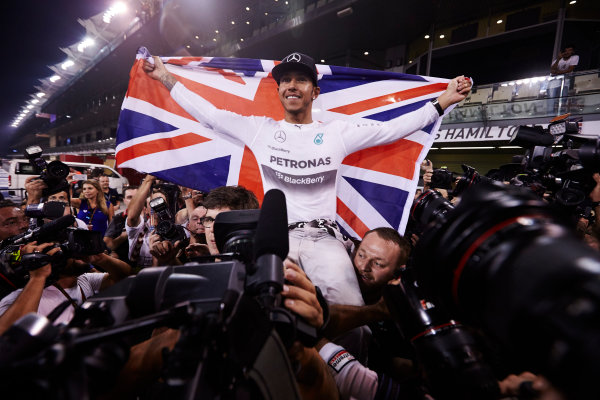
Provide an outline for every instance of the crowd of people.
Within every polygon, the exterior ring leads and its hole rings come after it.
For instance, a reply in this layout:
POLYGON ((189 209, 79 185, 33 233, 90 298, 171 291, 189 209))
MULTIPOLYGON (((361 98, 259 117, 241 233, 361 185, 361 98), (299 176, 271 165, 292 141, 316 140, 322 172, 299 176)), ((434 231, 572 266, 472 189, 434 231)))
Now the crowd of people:
MULTIPOLYGON (((289 358, 297 364, 296 379, 301 397, 320 399, 431 398, 413 349, 390 320, 390 313, 383 297, 384 288, 389 284, 398 284, 401 271, 405 269, 412 245, 394 229, 383 227, 370 230, 356 243, 343 236, 335 222, 335 186, 331 180, 304 193, 296 188, 284 188, 288 208, 289 252, 284 264, 286 281, 281 293, 285 307, 299 315, 319 332, 319 342, 312 348, 295 343, 288 351, 289 358)), ((46 185, 42 180, 31 178, 26 185, 28 204, 53 201, 66 203, 65 214, 74 214, 78 228, 102 232, 107 249, 97 255, 68 259, 57 279, 48 285, 52 264, 32 270, 24 287, 16 289, 0 301, 0 333, 5 332, 15 321, 31 311, 50 317, 57 323, 68 323, 74 310, 95 294, 124 278, 151 266, 182 265, 203 256, 220 256, 213 229, 217 215, 226 211, 256 209, 260 206, 255 194, 241 186, 222 186, 207 193, 161 181, 148 174, 138 187, 126 187, 120 199, 108 186, 107 176, 83 181, 80 194, 65 191, 43 196, 46 185), (165 203, 174 224, 183 228, 184 236, 173 241, 157 233, 158 216, 153 204, 165 203), (54 309, 67 299, 70 307, 60 309, 60 314, 54 309)), ((448 106, 463 100, 470 90, 470 81, 463 77, 454 78, 439 98, 398 121, 361 126, 338 121, 332 124, 313 122, 311 114, 312 101, 319 95, 316 69, 311 57, 294 52, 274 68, 273 75, 279 86, 279 96, 286 113, 284 121, 239 116, 217 109, 189 91, 170 74, 158 58, 144 66, 149 76, 163 83, 176 101, 198 120, 248 144, 262 164, 273 167, 272 156, 262 153, 277 130, 289 131, 288 141, 277 146, 285 149, 288 158, 305 158, 309 151, 322 151, 310 157, 329 157, 327 164, 317 169, 316 174, 334 171, 348 153, 367 147, 396 140, 435 121, 448 106), (325 136, 325 143, 316 150, 312 142, 316 132, 325 136)), ((159 380, 164 351, 173 348, 181 334, 176 328, 158 332, 131 348, 130 356, 113 388, 106 388, 111 397, 120 398, 139 395, 147 384, 159 380)), ((529 383, 543 399, 559 398, 547 381, 528 371, 502 371, 497 372, 498 396, 517 396, 525 383, 529 383)), ((0 241, 26 232, 30 223, 20 207, 5 201, 0 204, 0 241)), ((21 247, 20 254, 43 253, 53 255, 61 250, 50 243, 31 242, 21 247)), ((281 187, 274 179, 265 179, 265 190, 281 187)), ((430 184, 431 164, 427 164, 424 176, 426 185, 430 184)))

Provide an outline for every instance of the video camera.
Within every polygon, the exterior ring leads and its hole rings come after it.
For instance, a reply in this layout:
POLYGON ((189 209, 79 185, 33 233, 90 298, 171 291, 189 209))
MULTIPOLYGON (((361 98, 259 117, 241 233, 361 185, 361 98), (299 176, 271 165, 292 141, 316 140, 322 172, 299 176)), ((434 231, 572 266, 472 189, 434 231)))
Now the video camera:
POLYGON ((231 398, 300 399, 292 367, 287 356, 287 349, 296 340, 313 347, 317 339, 316 329, 282 306, 283 263, 288 251, 286 202, 282 191, 272 190, 266 193, 257 221, 255 211, 238 225, 225 213, 220 213, 214 226, 226 249, 244 243, 241 248, 251 250, 250 261, 245 263, 238 260, 249 256, 237 253, 234 260, 148 268, 89 299, 77 311, 68 328, 63 331, 52 326, 42 316, 30 314, 17 322, 0 339, 0 390, 18 387, 24 397, 84 398, 99 394, 110 388, 115 374, 127 360, 129 346, 139 342, 155 327, 169 327, 179 330, 179 338, 172 351, 164 355, 162 385, 156 393, 158 398, 231 398), (63 356, 55 357, 59 348, 63 356))
POLYGON ((579 134, 579 126, 577 122, 569 121, 568 114, 555 118, 545 130, 540 126, 520 126, 515 135, 511 140, 511 144, 525 148, 526 152, 521 162, 521 169, 512 182, 516 184, 529 187, 539 194, 549 193, 553 203, 560 207, 572 210, 582 205, 595 185, 592 175, 600 170, 600 143, 597 138, 587 138, 579 134), (555 152, 553 148, 559 146, 563 148, 555 152))
MULTIPOLYGON (((447 310, 449 316, 479 329, 496 341, 508 360, 515 360, 516 368, 542 374, 570 398, 600 398, 600 390, 596 384, 596 378, 600 372, 600 260, 598 253, 583 243, 546 202, 529 190, 499 183, 484 182, 467 189, 456 207, 434 192, 425 192, 412 211, 411 217, 418 220, 424 231, 416 245, 410 267, 414 272, 420 297, 447 310)), ((405 327, 407 315, 420 315, 423 321, 431 321, 422 304, 414 302, 409 311, 395 316, 405 327)), ((438 350, 444 354, 452 354, 452 348, 438 341, 438 350)), ((428 357, 423 361, 436 365, 436 357, 428 357)))
POLYGON ((69 191, 69 186, 66 180, 70 170, 68 166, 60 161, 56 160, 48 163, 42 158, 42 151, 41 147, 34 145, 26 148, 24 154, 39 175, 39 177, 48 187, 42 191, 43 198, 62 191, 69 191))
POLYGON ((101 233, 72 227, 75 219, 72 215, 66 215, 21 234, 3 240, 0 244, 0 274, 4 277, 0 281, 0 297, 4 297, 15 289, 24 287, 29 279, 29 271, 39 268, 49 263, 52 263, 52 273, 46 282, 46 286, 54 283, 62 271, 68 258, 98 254, 102 252, 105 247, 101 233), (40 243, 55 242, 55 247, 60 247, 61 251, 53 256, 43 253, 34 253, 22 255, 20 249, 24 245, 33 241, 40 243))
POLYGON ((172 243, 186 239, 186 235, 183 227, 179 225, 175 224, 175 220, 174 216, 169 209, 165 200, 161 197, 156 197, 150 201, 150 206, 153 212, 157 215, 158 221, 155 230, 157 234, 161 236, 162 240, 168 240, 172 243))

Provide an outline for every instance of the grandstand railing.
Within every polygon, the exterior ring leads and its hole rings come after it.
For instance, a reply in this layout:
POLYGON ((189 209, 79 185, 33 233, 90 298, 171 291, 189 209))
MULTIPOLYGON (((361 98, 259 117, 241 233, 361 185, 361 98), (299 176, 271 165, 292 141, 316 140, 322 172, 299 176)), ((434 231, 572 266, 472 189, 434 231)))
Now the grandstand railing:
POLYGON ((485 85, 476 85, 468 97, 450 112, 443 120, 444 125, 472 122, 479 122, 529 118, 550 117, 567 113, 573 115, 600 114, 600 70, 590 70, 575 73, 553 76, 534 77, 485 85))

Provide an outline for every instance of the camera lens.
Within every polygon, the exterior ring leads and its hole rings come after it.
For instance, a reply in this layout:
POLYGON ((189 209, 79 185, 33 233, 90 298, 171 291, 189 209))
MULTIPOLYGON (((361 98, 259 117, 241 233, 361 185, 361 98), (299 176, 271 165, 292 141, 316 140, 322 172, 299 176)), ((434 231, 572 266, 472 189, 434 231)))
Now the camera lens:
POLYGON ((423 193, 420 197, 415 200, 411 209, 410 217, 415 223, 417 230, 421 231, 430 224, 442 222, 446 213, 455 208, 452 204, 438 192, 430 189, 423 193))
POLYGON ((554 383, 576 398, 597 398, 600 394, 594 378, 600 371, 600 324, 600 258, 596 252, 581 242, 570 229, 555 217, 547 204, 529 191, 499 184, 482 183, 466 191, 459 205, 445 215, 446 221, 425 232, 415 248, 416 269, 419 282, 431 298, 446 306, 463 321, 481 327, 500 341, 525 368, 540 371, 554 383))
POLYGON ((69 172, 69 167, 65 164, 57 160, 56 160, 49 163, 46 168, 46 175, 48 179, 55 179, 57 180, 64 179, 68 176, 69 172))

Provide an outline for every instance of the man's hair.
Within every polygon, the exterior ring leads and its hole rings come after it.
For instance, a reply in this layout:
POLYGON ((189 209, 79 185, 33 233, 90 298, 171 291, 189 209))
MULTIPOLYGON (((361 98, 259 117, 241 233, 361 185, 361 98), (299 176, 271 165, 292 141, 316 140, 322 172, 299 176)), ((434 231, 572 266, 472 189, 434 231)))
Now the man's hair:
POLYGON ((9 200, 0 200, 0 208, 14 207, 18 208, 20 206, 16 204, 13 201, 9 200))
POLYGON ((123 189, 123 196, 127 190, 136 190, 140 187, 133 185, 129 186, 128 186, 123 189))
POLYGON ((563 47, 563 51, 567 49, 568 48, 572 48, 574 50, 576 49, 575 45, 571 43, 572 44, 568 44, 563 47))
POLYGON ((408 259, 411 249, 410 243, 394 229, 387 227, 379 227, 368 231, 364 234, 363 239, 369 234, 374 233, 378 235, 382 239, 386 241, 392 242, 398 245, 401 251, 401 253, 398 259, 397 268, 403 265, 405 265, 408 259))
POLYGON ((228 207, 232 210, 257 209, 259 208, 258 200, 253 192, 244 188, 243 186, 221 186, 210 191, 204 200, 204 207, 208 209, 215 209, 228 207))

